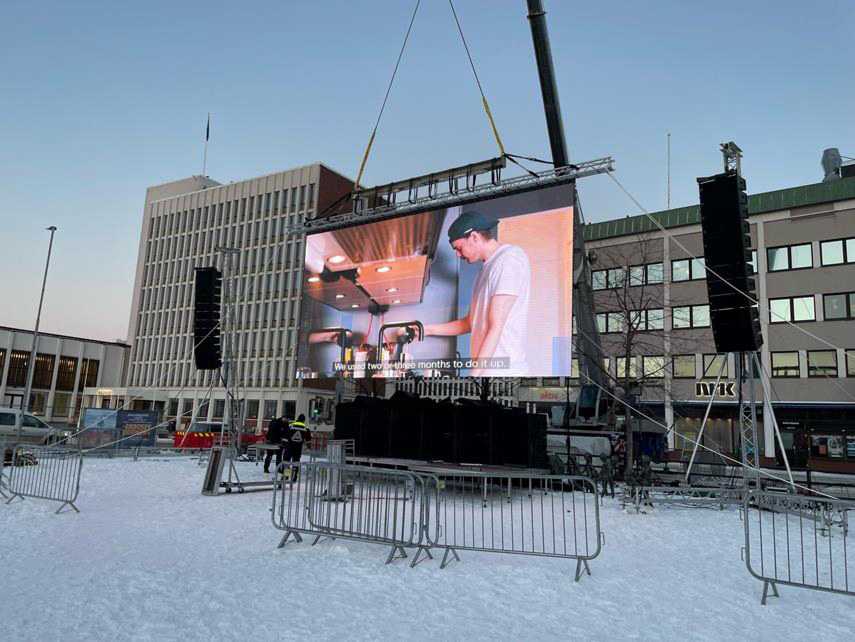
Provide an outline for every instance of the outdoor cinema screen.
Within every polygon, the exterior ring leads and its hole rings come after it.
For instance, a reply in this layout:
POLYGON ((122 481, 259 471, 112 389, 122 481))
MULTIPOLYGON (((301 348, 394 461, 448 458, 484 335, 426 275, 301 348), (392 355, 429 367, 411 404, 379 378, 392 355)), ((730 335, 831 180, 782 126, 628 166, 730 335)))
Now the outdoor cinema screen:
POLYGON ((571 352, 572 239, 573 215, 567 186, 547 188, 445 209, 432 210, 306 235, 298 363, 299 378, 343 377, 466 376, 570 376, 571 352))

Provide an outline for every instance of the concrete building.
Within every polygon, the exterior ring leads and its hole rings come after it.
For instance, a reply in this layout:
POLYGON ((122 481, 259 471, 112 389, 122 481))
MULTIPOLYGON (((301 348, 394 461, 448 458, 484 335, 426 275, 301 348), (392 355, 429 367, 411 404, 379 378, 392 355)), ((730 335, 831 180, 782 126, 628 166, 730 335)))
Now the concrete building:
MULTIPOLYGON (((121 342, 108 342, 50 333, 40 332, 36 348, 36 357, 29 410, 53 425, 75 424, 81 408, 89 405, 84 397, 99 388, 121 385, 127 369, 130 346, 121 342)), ((33 335, 32 331, 0 326, 0 406, 21 408, 25 391, 33 335)))
MULTIPOLYGON (((772 385, 772 402, 791 459, 803 464, 808 446, 814 468, 855 470, 855 177, 751 195, 749 199, 749 215, 760 316, 765 339, 760 358, 772 385)), ((602 340, 604 367, 613 383, 629 377, 640 382, 642 406, 687 437, 696 438, 709 396, 709 386, 698 385, 716 380, 720 372, 724 383, 736 383, 733 355, 716 355, 710 324, 698 206, 694 206, 653 213, 664 233, 644 214, 586 226, 586 246, 595 259, 592 276, 598 327, 602 340)), ((736 389, 726 385, 724 398, 715 401, 703 443, 734 455, 739 447, 736 389)), ((772 431, 762 431, 763 454, 769 464, 777 457, 772 431)), ((670 446, 679 450, 692 449, 688 441, 673 437, 670 446)))
POLYGON ((146 194, 129 328, 132 347, 125 389, 112 391, 108 404, 125 404, 137 398, 148 399, 153 406, 164 410, 166 418, 179 418, 179 424, 195 419, 213 421, 223 418, 226 398, 216 372, 197 372, 193 362, 193 295, 194 267, 224 266, 218 247, 238 248, 229 285, 235 295, 236 311, 232 334, 237 378, 250 424, 295 411, 299 388, 294 376, 300 301, 304 238, 286 233, 288 228, 299 224, 303 218, 321 212, 351 190, 353 182, 319 163, 307 166, 224 185, 205 177, 197 176, 149 188, 146 194), (213 386, 212 403, 205 402, 213 386))

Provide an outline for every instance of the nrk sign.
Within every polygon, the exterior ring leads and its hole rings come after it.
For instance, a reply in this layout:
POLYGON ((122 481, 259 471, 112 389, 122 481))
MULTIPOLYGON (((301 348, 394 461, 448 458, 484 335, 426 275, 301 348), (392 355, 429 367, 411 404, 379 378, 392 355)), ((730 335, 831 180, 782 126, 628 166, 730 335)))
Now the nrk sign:
POLYGON ((716 388, 716 383, 711 381, 696 381, 696 398, 710 398, 715 392, 715 396, 721 398, 736 398, 736 382, 733 381, 719 382, 716 388))

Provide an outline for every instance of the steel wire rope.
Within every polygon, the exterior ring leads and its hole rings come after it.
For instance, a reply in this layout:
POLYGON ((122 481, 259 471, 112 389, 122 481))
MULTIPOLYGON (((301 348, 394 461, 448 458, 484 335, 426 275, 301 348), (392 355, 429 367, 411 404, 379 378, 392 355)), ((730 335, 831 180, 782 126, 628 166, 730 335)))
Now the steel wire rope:
POLYGON ((761 475, 810 492, 824 496, 831 499, 840 499, 827 494, 767 472, 758 467, 747 466, 740 461, 681 434, 676 431, 674 422, 669 426, 661 422, 657 419, 630 405, 603 386, 597 383, 586 373, 580 371, 580 375, 584 377, 588 382, 596 387, 629 410, 659 426, 665 429, 667 435, 673 434, 689 443, 718 456, 724 460, 732 462, 737 466, 754 471, 761 475))
MULTIPOLYGON (((101 422, 105 419, 111 416, 116 416, 120 410, 126 409, 127 405, 137 400, 144 398, 149 395, 141 394, 130 398, 120 406, 114 409, 112 415, 108 415, 100 420, 101 422)), ((54 443, 53 445, 60 445, 89 430, 95 428, 94 425, 89 427, 85 427, 54 443)), ((193 351, 200 345, 216 330, 221 326, 218 322, 198 343, 193 346, 193 351)), ((171 365, 169 369, 164 374, 161 379, 170 374, 177 365, 177 363, 171 365)), ((178 395, 188 387, 184 384, 179 390, 178 395)), ((159 427, 168 424, 168 421, 157 425, 159 427)))
POLYGON ((493 118, 491 110, 475 67, 473 59, 460 22, 452 0, 448 1, 463 45, 480 94, 482 99, 482 103, 501 155, 503 157, 507 156, 500 136, 493 118))
MULTIPOLYGON (((655 226, 670 239, 693 260, 698 261, 698 257, 688 249, 674 236, 668 237, 666 228, 649 213, 641 204, 623 185, 614 175, 614 172, 605 172, 624 193, 655 226)), ((770 308, 769 313, 778 319, 778 322, 783 322, 801 332, 807 336, 835 350, 842 350, 847 359, 851 356, 855 359, 855 350, 842 348, 800 326, 780 315, 774 312, 770 308)), ((728 285, 733 290, 747 299, 751 304, 759 306, 759 301, 753 298, 730 281, 719 274, 704 262, 704 270, 728 285)), ((834 378, 824 374, 828 378, 847 396, 855 401, 855 396, 847 390, 834 378)))
POLYGON ((389 82, 374 126, 361 161, 356 180, 354 184, 354 192, 359 190, 365 166, 373 145, 374 140, 395 79, 419 8, 421 0, 417 0, 415 4, 407 30, 400 50, 389 82))

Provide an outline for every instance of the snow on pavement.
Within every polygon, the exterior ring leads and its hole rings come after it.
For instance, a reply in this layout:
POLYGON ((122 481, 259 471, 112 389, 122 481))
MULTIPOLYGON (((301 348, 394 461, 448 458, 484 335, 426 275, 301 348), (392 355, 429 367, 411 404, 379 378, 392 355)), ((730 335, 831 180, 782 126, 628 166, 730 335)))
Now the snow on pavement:
MULTIPOLYGON (((410 569, 405 560, 384 566, 388 547, 340 540, 276 546, 282 534, 270 524, 270 491, 207 497, 200 494, 204 470, 188 457, 169 460, 85 460, 79 505, 81 513, 52 514, 58 504, 29 500, 0 507, 0 635, 7 640, 246 640, 310 639, 331 640, 407 639, 526 640, 573 639, 713 640, 736 639, 851 641, 855 627, 855 601, 849 597, 785 587, 765 607, 760 605, 761 583, 750 576, 739 556, 744 534, 736 510, 660 508, 648 515, 624 514, 616 501, 607 500, 601 511, 606 543, 601 556, 591 562, 592 576, 573 582, 574 560, 460 552, 462 561, 440 571, 437 558, 410 569)), ((261 474, 253 464, 241 464, 247 477, 261 474)))

